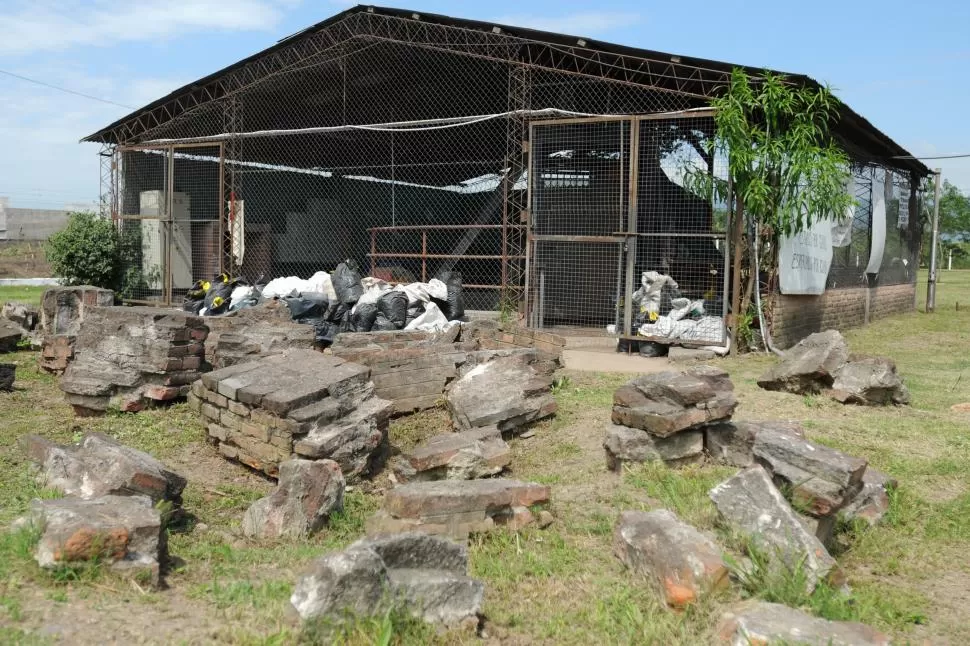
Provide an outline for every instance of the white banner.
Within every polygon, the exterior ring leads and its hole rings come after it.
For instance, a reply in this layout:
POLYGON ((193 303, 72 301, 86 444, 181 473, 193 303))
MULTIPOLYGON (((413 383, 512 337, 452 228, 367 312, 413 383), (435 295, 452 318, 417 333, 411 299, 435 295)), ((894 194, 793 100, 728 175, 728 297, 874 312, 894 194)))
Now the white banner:
POLYGON ((784 294, 803 294, 818 295, 824 292, 828 274, 833 255, 832 246, 832 229, 834 223, 832 217, 816 221, 811 227, 792 237, 785 236, 781 238, 779 250, 780 291, 784 294))
POLYGON ((884 254, 886 237, 886 198, 887 188, 885 182, 889 179, 883 171, 877 171, 874 178, 872 192, 872 222, 870 256, 865 273, 874 274, 879 273, 884 254))

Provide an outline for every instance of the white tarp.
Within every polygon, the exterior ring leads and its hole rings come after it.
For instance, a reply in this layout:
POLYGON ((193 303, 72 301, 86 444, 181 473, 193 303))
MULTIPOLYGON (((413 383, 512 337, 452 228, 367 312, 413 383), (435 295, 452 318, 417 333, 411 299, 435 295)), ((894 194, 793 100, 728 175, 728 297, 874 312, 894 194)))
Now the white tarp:
POLYGON ((237 266, 242 266, 244 260, 245 248, 245 231, 244 200, 238 200, 234 202, 230 202, 227 206, 230 211, 230 225, 231 247, 233 257, 237 266))
POLYGON ((827 278, 833 255, 832 246, 832 234, 833 218, 819 219, 809 228, 792 237, 786 236, 781 237, 779 251, 780 290, 784 294, 803 294, 818 295, 824 292, 827 278))
POLYGON ((854 176, 850 175, 846 187, 846 192, 853 200, 842 217, 834 219, 832 224, 831 231, 832 246, 839 248, 848 247, 851 243, 851 236, 855 213, 857 206, 855 202, 855 180, 854 176))
POLYGON ((883 171, 876 171, 873 181, 872 196, 873 194, 871 240, 870 255, 866 271, 869 275, 879 273, 884 254, 886 237, 886 191, 885 182, 887 178, 883 171))

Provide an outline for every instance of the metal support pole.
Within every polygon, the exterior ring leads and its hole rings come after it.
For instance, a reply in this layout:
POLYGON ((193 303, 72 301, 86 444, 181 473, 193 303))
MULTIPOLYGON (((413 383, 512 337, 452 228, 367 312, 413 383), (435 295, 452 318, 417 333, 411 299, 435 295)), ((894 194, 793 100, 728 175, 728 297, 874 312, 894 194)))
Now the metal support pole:
POLYGON ((422 230, 422 282, 427 282, 427 273, 426 269, 427 255, 427 234, 426 230, 422 230))
POLYGON ((937 251, 939 231, 939 211, 941 187, 941 169, 934 170, 936 177, 936 181, 934 195, 934 209, 932 233, 930 263, 927 291, 926 312, 929 313, 935 311, 936 295, 937 267, 937 251))

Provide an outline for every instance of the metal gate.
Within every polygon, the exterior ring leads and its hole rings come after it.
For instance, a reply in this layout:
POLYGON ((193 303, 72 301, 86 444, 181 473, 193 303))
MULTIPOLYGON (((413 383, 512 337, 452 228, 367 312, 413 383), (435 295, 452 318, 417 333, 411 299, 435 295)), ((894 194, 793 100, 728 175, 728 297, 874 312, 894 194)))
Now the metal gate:
POLYGON ((196 280, 213 278, 225 267, 224 222, 227 207, 224 198, 224 158, 222 144, 197 145, 119 147, 115 152, 113 216, 117 224, 121 240, 122 264, 121 296, 126 302, 159 305, 170 305, 180 300, 196 280))
POLYGON ((529 325, 538 328, 580 328, 603 333, 609 328, 616 335, 636 336, 645 320, 629 298, 638 289, 643 272, 655 271, 676 281, 681 295, 694 301, 703 300, 707 325, 717 326, 712 317, 721 317, 720 334, 699 339, 678 339, 688 345, 718 345, 726 339, 723 323, 727 310, 728 245, 729 215, 726 199, 721 204, 713 193, 697 194, 699 184, 709 188, 715 183, 691 181, 702 174, 720 178, 726 175, 726 164, 706 146, 715 129, 711 111, 694 112, 624 117, 570 119, 535 122, 530 125, 529 230, 526 296, 529 325))

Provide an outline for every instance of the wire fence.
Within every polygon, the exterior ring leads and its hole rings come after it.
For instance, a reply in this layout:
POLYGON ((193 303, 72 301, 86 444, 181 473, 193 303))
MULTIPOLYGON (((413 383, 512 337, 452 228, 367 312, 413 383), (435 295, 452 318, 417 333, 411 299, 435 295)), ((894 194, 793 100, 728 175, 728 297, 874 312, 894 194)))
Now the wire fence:
MULTIPOLYGON (((164 104, 111 132, 117 143, 102 150, 102 207, 118 220, 125 244, 125 298, 175 304, 192 282, 225 270, 254 282, 292 274, 304 278, 351 258, 374 275, 394 281, 426 280, 448 271, 461 273, 469 309, 517 309, 532 325, 593 328, 631 335, 673 310, 670 285, 710 317, 725 318, 728 206, 688 188, 684 173, 725 174, 724 160, 707 156, 705 142, 714 134, 711 115, 685 112, 703 105, 727 73, 683 66, 679 61, 593 56, 582 42, 567 47, 504 34, 365 12, 295 39, 276 53, 225 74, 217 91, 205 86, 172 117, 164 104), (657 313, 643 310, 644 276, 648 271, 671 278, 657 313)), ((883 281, 910 280, 916 217, 904 218, 902 192, 888 201, 883 281)), ((829 279, 831 288, 857 283, 868 259, 872 207, 860 200, 849 245, 837 249, 829 279)), ((886 187, 871 163, 860 160, 854 191, 863 197, 886 187)))

